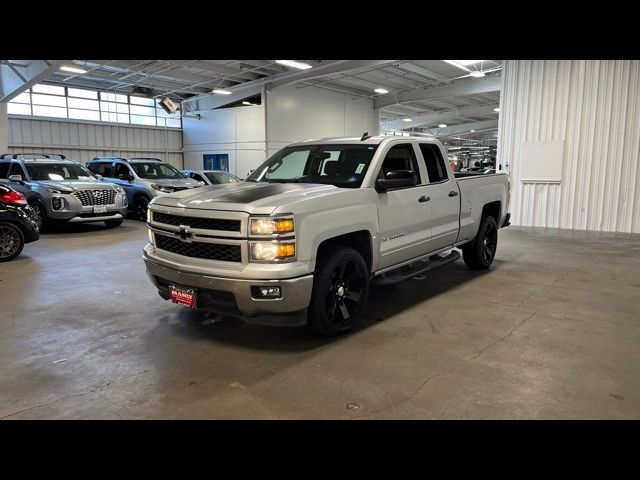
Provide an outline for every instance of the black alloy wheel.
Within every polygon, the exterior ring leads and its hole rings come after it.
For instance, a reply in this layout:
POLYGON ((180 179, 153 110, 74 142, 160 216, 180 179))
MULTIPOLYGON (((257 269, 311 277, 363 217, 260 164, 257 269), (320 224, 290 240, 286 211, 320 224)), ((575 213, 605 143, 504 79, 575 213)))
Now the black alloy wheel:
POLYGON ((351 324, 361 310, 362 304, 362 293, 364 286, 365 280, 356 263, 353 259, 345 259, 329 274, 331 278, 325 300, 326 310, 328 318, 339 327, 343 327, 351 324))
POLYGON ((24 238, 21 231, 16 227, 9 223, 0 223, 0 262, 3 262, 11 260, 20 254, 24 246, 24 238))
POLYGON ((473 241, 467 244, 462 247, 463 257, 465 264, 471 269, 487 269, 492 263, 496 254, 498 237, 498 228, 495 219, 491 216, 485 216, 482 221, 478 232, 473 241))
POLYGON ((136 217, 141 221, 146 221, 147 212, 149 201, 146 197, 142 196, 138 196, 135 202, 136 209, 135 207, 136 217))
POLYGON ((315 332, 322 335, 331 336, 343 333, 351 329, 356 323, 366 303, 369 287, 369 270, 364 260, 358 251, 350 247, 337 245, 327 247, 320 255, 315 269, 313 290, 308 312, 308 326, 315 332))

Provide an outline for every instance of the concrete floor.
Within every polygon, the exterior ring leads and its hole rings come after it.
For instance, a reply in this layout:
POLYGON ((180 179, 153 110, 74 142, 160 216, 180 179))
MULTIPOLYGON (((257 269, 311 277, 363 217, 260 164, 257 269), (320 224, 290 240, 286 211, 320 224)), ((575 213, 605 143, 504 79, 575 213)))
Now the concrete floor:
POLYGON ((87 225, 43 235, 40 241, 27 246, 18 260, 0 266, 0 419, 125 419, 282 418, 491 419, 640 418, 640 240, 639 236, 514 228, 501 230, 497 257, 490 272, 469 272, 461 261, 395 287, 374 287, 364 323, 354 333, 335 339, 314 338, 305 328, 281 329, 251 326, 232 320, 218 321, 161 300, 146 277, 140 251, 146 242, 145 224, 127 220, 122 227, 113 229, 87 225))

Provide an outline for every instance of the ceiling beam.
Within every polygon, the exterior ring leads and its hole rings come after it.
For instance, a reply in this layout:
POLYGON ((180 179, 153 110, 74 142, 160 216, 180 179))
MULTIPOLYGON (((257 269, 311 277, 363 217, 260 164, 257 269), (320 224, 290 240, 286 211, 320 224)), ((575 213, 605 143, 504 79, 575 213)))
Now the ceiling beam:
POLYGON ((384 122, 381 127, 385 129, 404 129, 416 127, 423 125, 433 124, 439 122, 443 122, 465 117, 478 115, 495 114, 494 109, 498 107, 498 103, 480 106, 473 106, 465 107, 453 110, 437 112, 428 114, 411 117, 413 122, 406 122, 401 119, 384 122))
POLYGON ((342 73, 355 70, 380 66, 397 62, 397 60, 340 60, 320 65, 311 69, 293 72, 289 72, 275 76, 267 84, 267 88, 271 89, 284 86, 301 81, 306 81, 324 76, 342 73))
POLYGON ((501 86, 501 78, 499 77, 479 78, 466 78, 458 80, 451 84, 438 87, 425 88, 423 87, 405 91, 397 94, 390 93, 377 98, 375 101, 375 108, 381 108, 398 103, 405 103, 414 101, 434 99, 490 92, 499 91, 501 86))
MULTIPOLYGON (((230 87, 224 88, 235 93, 241 93, 241 97, 247 96, 246 90, 253 90, 258 86, 266 85, 266 89, 271 89, 324 76, 360 69, 398 62, 395 60, 339 60, 316 66, 311 69, 300 71, 289 71, 279 74, 274 75, 257 80, 243 83, 230 87)), ((184 100, 187 102, 199 101, 204 98, 208 98, 209 95, 194 97, 184 100)), ((201 102, 204 106, 207 102, 201 102)))
POLYGON ((235 91, 229 95, 209 95, 198 97, 192 97, 182 103, 189 103, 189 110, 196 112, 215 109, 244 99, 259 94, 262 90, 262 85, 254 85, 253 87, 235 91), (198 98, 193 102, 191 102, 192 98, 198 98))
POLYGON ((493 120, 489 120, 464 124, 449 126, 443 129, 437 128, 429 130, 426 132, 437 137, 441 137, 461 134, 470 132, 472 130, 478 131, 492 129, 498 127, 498 118, 493 120))
POLYGON ((8 102, 12 99, 32 86, 47 78, 60 68, 59 67, 69 61, 59 60, 17 60, 22 66, 7 63, 0 65, 0 102, 8 102))

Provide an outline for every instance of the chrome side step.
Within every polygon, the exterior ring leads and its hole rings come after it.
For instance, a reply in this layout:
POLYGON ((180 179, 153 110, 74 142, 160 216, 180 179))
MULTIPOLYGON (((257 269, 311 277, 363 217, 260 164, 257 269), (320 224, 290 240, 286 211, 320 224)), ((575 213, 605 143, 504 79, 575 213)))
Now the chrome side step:
POLYGON ((439 255, 435 255, 426 260, 421 261, 414 264, 403 267, 381 275, 373 280, 376 285, 380 286, 396 284, 439 267, 453 262, 461 258, 461 254, 456 250, 452 250, 451 253, 443 257, 439 255))

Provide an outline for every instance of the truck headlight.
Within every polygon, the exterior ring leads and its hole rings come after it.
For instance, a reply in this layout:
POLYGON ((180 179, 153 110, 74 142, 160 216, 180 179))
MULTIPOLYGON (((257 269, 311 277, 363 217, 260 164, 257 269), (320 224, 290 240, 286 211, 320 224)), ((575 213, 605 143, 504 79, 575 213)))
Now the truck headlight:
POLYGON ((151 187, 155 190, 160 191, 166 193, 173 193, 174 191, 175 190, 171 187, 154 184, 151 184, 151 187))
POLYGON ((267 262, 289 259, 295 258, 295 242, 279 243, 281 242, 250 242, 250 256, 251 260, 267 262))
POLYGON ((250 233, 252 235, 267 235, 278 234, 293 233, 295 229, 294 221, 292 217, 281 218, 259 217, 255 217, 249 219, 250 233))

